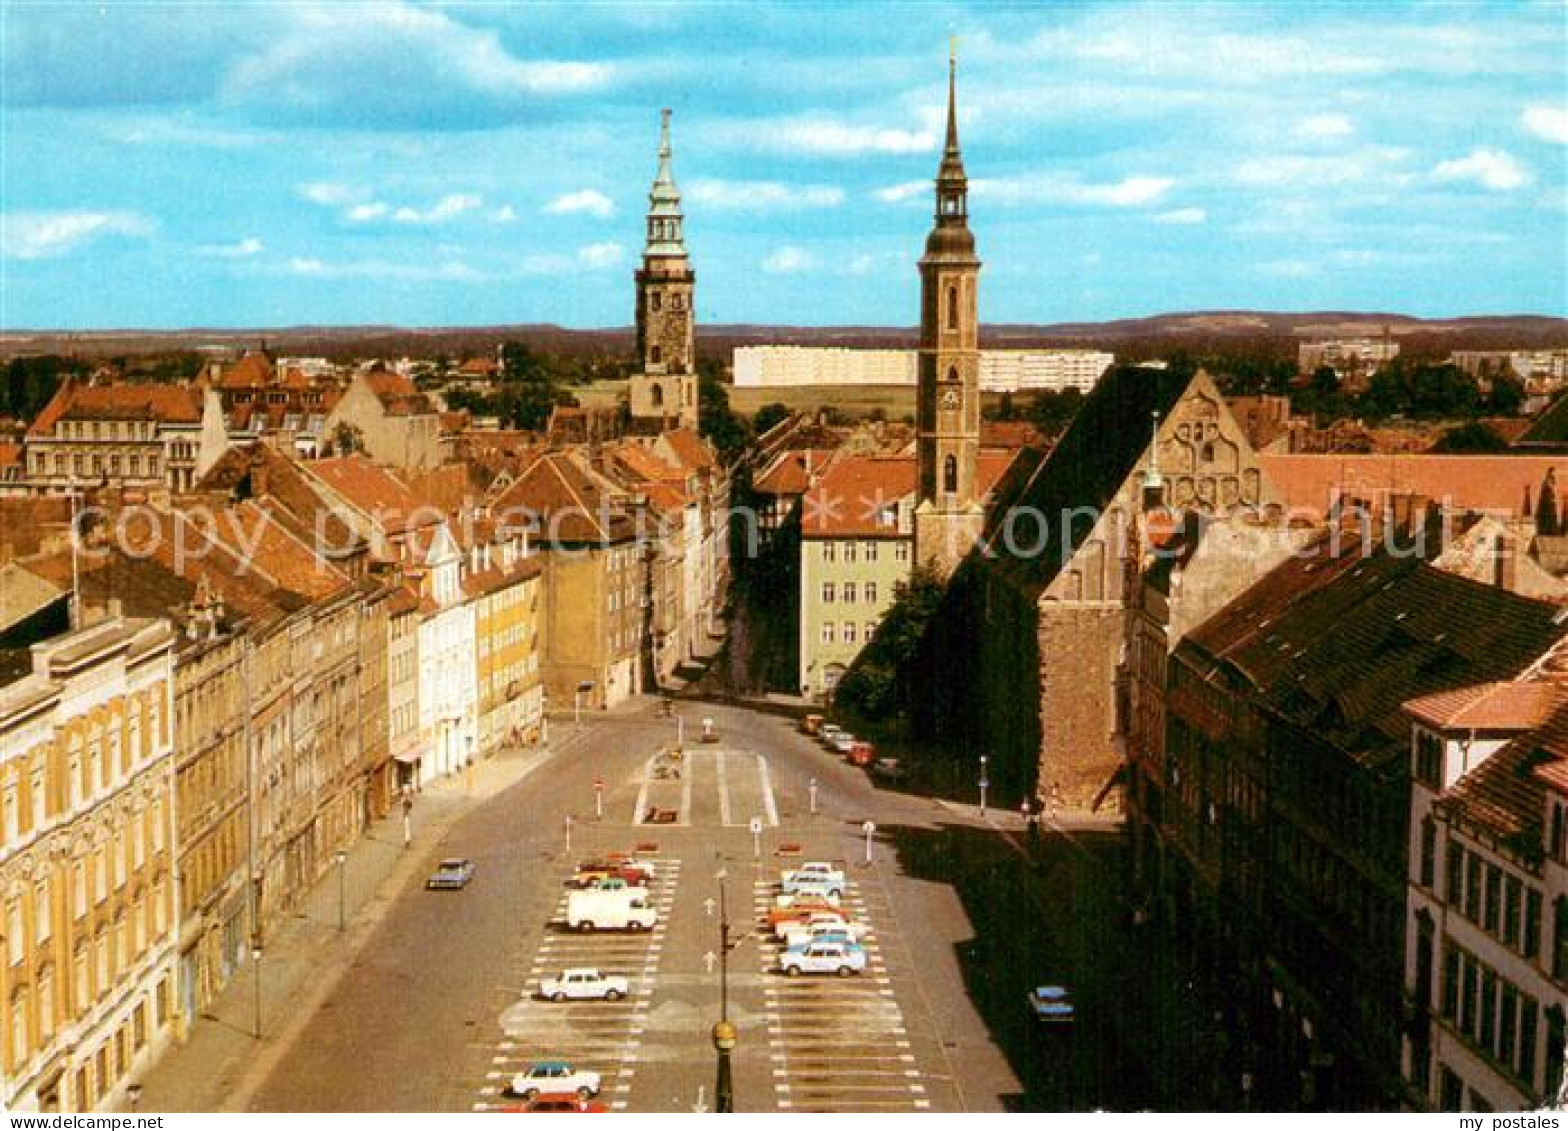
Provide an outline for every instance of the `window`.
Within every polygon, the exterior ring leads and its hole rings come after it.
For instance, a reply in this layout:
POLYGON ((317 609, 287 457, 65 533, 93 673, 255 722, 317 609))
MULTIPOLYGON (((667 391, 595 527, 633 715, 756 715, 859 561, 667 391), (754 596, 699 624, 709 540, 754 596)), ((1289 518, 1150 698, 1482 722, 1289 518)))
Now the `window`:
POLYGON ((845 541, 843 548, 843 560, 847 563, 854 563, 857 559, 857 543, 853 541, 845 541))
POLYGON ((0 796, 0 809, 3 809, 3 826, 4 836, 7 842, 15 842, 20 836, 20 818, 18 793, 15 786, 7 786, 0 796))
POLYGON ((52 880, 47 876, 36 882, 34 890, 34 933, 35 943, 41 946, 50 939, 52 928, 52 880))
POLYGON ((1553 976, 1559 980, 1568 979, 1568 896, 1559 896, 1555 901, 1554 949, 1552 965, 1553 976))
POLYGON ((877 627, 877 623, 873 621, 866 621, 864 628, 864 639, 869 643, 875 635, 877 627))
POLYGON ((845 603, 855 603, 857 598, 857 587, 855 582, 845 582, 843 588, 843 599, 845 603))
POLYGON ((821 634, 821 643, 830 645, 835 643, 835 626, 833 622, 826 622, 822 625, 821 634))
POLYGON ((1568 859, 1568 810, 1561 802, 1552 806, 1551 823, 1548 845, 1550 854, 1560 860, 1568 859))
POLYGON ((1526 892, 1522 952, 1525 957, 1534 959, 1540 952, 1540 941, 1542 913, 1542 896, 1538 890, 1531 889, 1526 892))
MULTIPOLYGON (((949 286, 947 293, 947 325, 949 330, 957 330, 959 326, 959 294, 956 286, 949 286)), ((950 213, 956 205, 956 202, 950 198, 946 201, 950 213)))
POLYGON ((22 905, 20 899, 13 899, 8 903, 6 917, 6 955, 10 965, 20 964, 24 956, 26 941, 22 905))
POLYGON ((1504 983, 1502 989, 1498 1022, 1497 1057, 1500 1063, 1511 1066, 1514 1062, 1516 1050, 1516 1033, 1518 1018, 1518 991, 1510 984, 1504 983))
POLYGON ((656 344, 650 347, 650 362, 656 365, 661 363, 662 359, 662 350, 660 346, 656 344))
POLYGON ((875 563, 878 559, 878 547, 877 543, 868 541, 864 547, 864 551, 863 560, 868 563, 875 563))
MULTIPOLYGON (((1565 1066, 1561 1053, 1565 1042, 1565 1026, 1564 1011, 1562 1005, 1554 1005, 1546 1010, 1546 1031, 1547 1066, 1542 1094, 1548 1096, 1554 1096, 1561 1086, 1565 1066)), ((1528 1075, 1521 1066, 1521 1077, 1533 1082, 1534 1075, 1534 1042, 1531 1040, 1531 1062, 1528 1075)))
POLYGON ((864 587, 864 598, 866 602, 874 604, 877 600, 877 584, 873 581, 867 581, 864 587))
POLYGON ((656 311, 661 311, 662 297, 662 293, 656 290, 649 293, 650 309, 656 311))
POLYGON ((1523 893, 1520 878, 1509 875, 1506 879, 1502 917, 1502 939, 1508 946, 1516 946, 1519 938, 1519 921, 1523 893))
POLYGON ((956 456, 949 454, 944 458, 943 491, 949 493, 956 493, 958 489, 958 474, 956 456))
POLYGON ((29 1029, 29 996, 25 987, 16 991, 12 998, 11 1007, 12 1018, 11 1035, 11 1062, 14 1067, 23 1065, 29 1060, 31 1053, 28 1037, 29 1029))
POLYGON ((1486 900, 1483 916, 1483 928, 1494 935, 1498 930, 1500 914, 1502 874, 1497 866, 1488 864, 1485 882, 1486 900))
POLYGON ((35 831, 41 828, 47 819, 47 797, 44 773, 40 771, 34 773, 31 780, 31 809, 30 816, 31 828, 35 831))
MULTIPOLYGON (((1516 1070, 1518 1077, 1533 1086, 1535 1080, 1536 1062, 1536 1032, 1539 1007, 1535 999, 1527 995, 1521 995, 1520 1016, 1520 1029, 1521 1033, 1516 1070)), ((1559 1031, 1557 1044, 1548 1046, 1555 1049, 1561 1047, 1561 1035, 1559 1031)), ((1550 1012, 1547 1019, 1550 1026, 1550 1012)))
POLYGON ((836 587, 834 582, 824 582, 822 585, 822 601, 825 603, 835 603, 836 587))
POLYGON ((901 541, 895 544, 895 561, 902 563, 907 563, 910 558, 910 546, 908 542, 901 541))
POLYGON ((836 543, 830 540, 822 543, 822 561, 831 563, 836 561, 836 543))
POLYGON ((1482 887, 1482 859, 1471 853, 1466 862, 1466 875, 1463 913, 1473 922, 1479 922, 1481 917, 1483 892, 1482 887))
POLYGON ((1420 885, 1430 890, 1434 885, 1436 843, 1436 827, 1432 818, 1429 816, 1422 820, 1421 831, 1420 858, 1420 885))
POLYGON ((1442 742, 1438 737, 1424 730, 1417 729, 1415 740, 1416 751, 1415 766, 1415 778, 1432 789, 1440 789, 1442 785, 1442 742))
POLYGON ((857 641, 857 625, 851 621, 845 621, 843 628, 843 642, 846 644, 855 644, 857 641))
POLYGON ((1476 1034, 1479 1045, 1484 1049, 1491 1049, 1494 1043, 1497 1000, 1497 977, 1490 968, 1482 968, 1481 980, 1479 1020, 1476 1034))

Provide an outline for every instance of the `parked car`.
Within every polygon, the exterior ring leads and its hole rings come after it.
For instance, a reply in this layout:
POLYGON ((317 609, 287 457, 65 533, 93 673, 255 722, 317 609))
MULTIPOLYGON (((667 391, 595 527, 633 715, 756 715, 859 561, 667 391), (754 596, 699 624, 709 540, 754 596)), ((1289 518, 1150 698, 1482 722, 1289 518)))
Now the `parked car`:
POLYGON ((812 914, 802 921, 788 922, 774 929, 776 937, 784 941, 786 947, 801 945, 811 940, 817 935, 828 932, 839 932, 848 936, 850 941, 858 944, 870 932, 865 925, 840 914, 819 912, 812 914))
POLYGON ((581 865, 567 885, 582 888, 597 886, 613 878, 633 887, 644 887, 652 878, 652 870, 631 862, 623 863, 596 862, 581 865))
POLYGON ((504 1107, 500 1110, 507 1113, 608 1113, 608 1107, 600 1102, 581 1098, 573 1093, 542 1093, 531 1100, 519 1105, 504 1107))
POLYGON ((815 736, 819 734, 824 721, 821 714, 806 714, 801 721, 801 731, 808 736, 815 736))
POLYGON ((842 885, 845 878, 843 870, 826 861, 809 861, 792 868, 781 871, 780 878, 788 891, 787 885, 793 880, 816 878, 834 881, 842 885))
POLYGON ((610 890, 590 889, 569 893, 566 920, 569 927, 578 931, 589 932, 597 930, 651 930, 657 922, 657 910, 647 901, 645 889, 628 889, 610 890))
POLYGON ((819 726, 818 736, 823 745, 831 747, 833 740, 839 735, 845 733, 837 724, 829 723, 824 723, 819 726))
POLYGON ((466 887, 474 876, 474 867, 471 861, 465 858, 450 858, 442 860, 435 871, 427 879, 426 886, 427 890, 460 890, 466 887))
POLYGON ((641 873, 632 873, 630 878, 622 874, 594 876, 575 886, 583 890, 629 893, 646 900, 648 893, 646 886, 638 881, 641 877, 641 873))
POLYGON ((794 977, 804 974, 835 974, 842 977, 847 977, 865 970, 866 952, 858 946, 841 942, 821 942, 787 949, 780 954, 779 967, 787 976, 794 977))
POLYGON ((540 984, 540 996, 556 1002, 571 1000, 595 1000, 618 1001, 629 994, 629 981, 626 977, 606 975, 594 968, 571 968, 563 971, 559 976, 543 979, 540 984))
POLYGON ((1028 995, 1029 1007, 1039 1023, 1047 1025, 1055 1025, 1074 1021, 1075 1011, 1068 988, 1060 985, 1041 985, 1032 989, 1028 995))
POLYGON ((787 893, 818 897, 835 902, 841 899, 844 893, 845 884, 843 880, 817 875, 806 875, 794 877, 784 882, 783 890, 787 893))
POLYGON ((889 783, 900 783, 907 780, 909 775, 907 767, 896 757, 882 757, 874 760, 869 767, 869 772, 874 779, 889 783))
POLYGON ((847 755, 851 753, 857 740, 854 735, 846 731, 839 731, 828 743, 830 749, 841 755, 847 755))
POLYGON ((530 1102, 543 1095, 574 1095, 583 1100, 598 1094, 601 1088, 601 1075, 596 1072, 578 1070, 569 1062, 562 1060, 543 1060, 532 1063, 527 1069, 514 1075, 511 1084, 511 1092, 530 1102))
POLYGON ((864 767, 870 765, 875 755, 875 748, 871 742, 864 740, 853 740, 846 754, 847 760, 852 764, 859 767, 864 767))
POLYGON ((836 912, 840 906, 837 898, 830 899, 819 896, 791 895, 778 898, 792 900, 788 905, 775 907, 768 911, 766 918, 768 928, 776 933, 781 924, 793 925, 804 922, 814 914, 820 912, 836 912))

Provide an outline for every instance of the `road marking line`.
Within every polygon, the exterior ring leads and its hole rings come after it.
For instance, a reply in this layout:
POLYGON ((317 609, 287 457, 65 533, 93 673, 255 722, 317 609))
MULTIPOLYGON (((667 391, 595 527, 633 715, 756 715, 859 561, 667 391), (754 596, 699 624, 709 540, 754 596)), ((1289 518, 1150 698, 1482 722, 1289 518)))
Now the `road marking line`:
POLYGON ((731 826, 731 806, 726 774, 727 752, 720 751, 715 753, 716 767, 716 773, 719 795, 721 825, 727 827, 731 826))
POLYGON ((642 783, 634 805, 632 825, 642 825, 644 816, 647 810, 646 805, 649 786, 653 775, 653 766, 659 755, 655 753, 649 757, 645 763, 642 783))
POLYGON ((691 811, 692 781, 694 775, 695 765, 694 760, 687 758, 681 770, 682 791, 679 816, 681 825, 689 824, 691 811))
POLYGON ((776 802, 771 783, 771 776, 768 761, 763 755, 757 752, 756 757, 763 790, 763 805, 769 824, 774 827, 778 827, 780 823, 776 802))

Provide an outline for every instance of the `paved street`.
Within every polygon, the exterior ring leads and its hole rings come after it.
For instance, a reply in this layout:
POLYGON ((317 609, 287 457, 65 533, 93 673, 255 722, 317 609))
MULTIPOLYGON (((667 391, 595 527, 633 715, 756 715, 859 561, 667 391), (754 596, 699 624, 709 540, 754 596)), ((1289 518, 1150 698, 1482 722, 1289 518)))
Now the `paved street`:
MULTIPOLYGON (((729 957, 729 1013, 741 1036, 734 1060, 737 1110, 974 1111, 1083 1106, 1089 1101, 1076 1056, 1043 1050, 1058 1067, 1039 1070, 1037 1034, 1018 1026, 1036 948, 1051 939, 1022 932, 1024 946, 997 950, 1011 969, 976 970, 977 939, 965 886, 940 873, 960 858, 1004 891, 1029 873, 1013 845, 962 808, 874 788, 863 773, 826 754, 783 717, 684 703, 687 749, 676 773, 660 752, 675 740, 676 724, 652 708, 595 718, 582 740, 456 822, 423 864, 451 854, 473 859, 477 877, 466 891, 426 892, 423 867, 412 871, 345 974, 249 1098, 251 1110, 484 1110, 506 1104, 510 1076, 534 1058, 561 1058, 604 1075, 603 1101, 617 1111, 685 1111, 712 1105, 716 1058, 708 1034, 719 1013, 719 903, 726 904, 736 945, 729 957), (777 946, 762 922, 781 868, 806 859, 832 860, 847 870, 849 909, 869 926, 867 971, 855 978, 786 977, 777 971, 777 946), (652 932, 578 934, 564 929, 566 882, 581 857, 636 850, 655 862, 659 924, 652 932), (633 992, 621 1002, 552 1003, 535 996, 540 979, 576 965, 630 977, 633 992), (719 741, 708 746, 692 741, 703 714, 716 720, 719 741), (865 820, 876 822, 871 864, 865 864, 865 820), (597 815, 594 782, 603 782, 602 817, 597 815), (644 823, 660 809, 673 823, 644 823)), ((1038 915, 1040 907, 1003 896, 1005 918, 1038 915)))

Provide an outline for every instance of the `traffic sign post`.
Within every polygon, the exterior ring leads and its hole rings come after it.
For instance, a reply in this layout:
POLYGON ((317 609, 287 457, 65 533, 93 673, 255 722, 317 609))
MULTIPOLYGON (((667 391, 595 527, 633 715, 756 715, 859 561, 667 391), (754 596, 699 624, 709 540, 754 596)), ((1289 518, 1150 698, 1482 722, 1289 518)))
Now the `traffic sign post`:
POLYGON ((877 827, 874 822, 868 820, 863 823, 862 828, 865 835, 865 855, 864 864, 868 866, 872 863, 873 855, 873 838, 877 827))
POLYGON ((814 777, 810 779, 808 786, 809 798, 809 810, 812 815, 816 815, 818 807, 817 797, 818 789, 818 781, 814 777))
POLYGON ((979 759, 980 766, 979 789, 980 798, 979 811, 981 817, 985 817, 987 806, 987 792, 990 785, 987 772, 988 758, 982 754, 979 759))
POLYGON ((605 786, 605 781, 601 778, 596 778, 593 784, 595 795, 595 805, 596 819, 603 820, 603 802, 605 786))
POLYGON ((565 850, 567 854, 571 854, 572 849, 571 839, 573 819, 569 814, 564 817, 565 843, 565 850))
POLYGON ((751 817, 749 824, 749 829, 753 837, 754 845, 754 857, 760 860, 761 852, 760 840, 763 829, 763 823, 760 817, 751 817))

